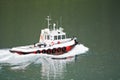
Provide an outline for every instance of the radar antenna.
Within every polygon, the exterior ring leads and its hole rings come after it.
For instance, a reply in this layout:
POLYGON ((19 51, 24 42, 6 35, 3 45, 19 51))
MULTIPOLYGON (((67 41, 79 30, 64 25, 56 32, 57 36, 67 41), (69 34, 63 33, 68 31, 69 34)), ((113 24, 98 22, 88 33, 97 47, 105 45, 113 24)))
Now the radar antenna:
POLYGON ((47 16, 46 20, 47 20, 48 25, 48 29, 49 29, 50 23, 50 19, 51 21, 50 16, 47 16))

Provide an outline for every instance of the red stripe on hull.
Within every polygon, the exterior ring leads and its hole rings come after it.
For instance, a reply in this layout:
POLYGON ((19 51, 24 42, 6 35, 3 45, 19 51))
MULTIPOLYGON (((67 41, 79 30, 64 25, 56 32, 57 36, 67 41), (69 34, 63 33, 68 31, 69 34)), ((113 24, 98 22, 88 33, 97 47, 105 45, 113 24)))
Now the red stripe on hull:
POLYGON ((39 50, 31 52, 26 52, 18 51, 14 51, 10 50, 10 52, 15 53, 17 53, 21 55, 32 54, 40 54, 40 53, 54 55, 60 55, 70 51, 71 50, 72 50, 75 45, 71 45, 73 46, 61 47, 63 48, 58 47, 60 48, 56 48, 45 50, 40 50, 42 51, 39 50))

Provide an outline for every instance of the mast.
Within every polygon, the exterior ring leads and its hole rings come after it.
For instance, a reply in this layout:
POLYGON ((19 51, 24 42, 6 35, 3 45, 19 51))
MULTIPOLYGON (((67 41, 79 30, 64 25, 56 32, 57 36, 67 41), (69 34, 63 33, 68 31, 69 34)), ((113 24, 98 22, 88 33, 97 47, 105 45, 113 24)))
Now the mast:
POLYGON ((49 16, 48 15, 46 19, 48 24, 48 28, 49 30, 50 22, 49 21, 51 20, 49 16))
POLYGON ((60 27, 62 27, 62 15, 60 18, 60 27))

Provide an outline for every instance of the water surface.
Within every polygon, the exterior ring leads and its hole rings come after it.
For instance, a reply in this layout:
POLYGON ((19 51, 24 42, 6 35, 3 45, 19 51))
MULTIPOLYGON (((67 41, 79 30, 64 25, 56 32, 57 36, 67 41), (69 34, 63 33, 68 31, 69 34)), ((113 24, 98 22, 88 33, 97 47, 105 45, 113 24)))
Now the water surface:
MULTIPOLYGON (((69 61, 53 61, 49 64, 43 64, 44 65, 39 64, 39 62, 35 64, 26 64, 23 68, 23 65, 20 70, 14 70, 18 67, 13 66, 11 70, 11 65, 7 64, 0 63, 2 66, 0 69, 0 78, 3 80, 22 80, 20 79, 27 80, 81 80, 120 80, 120 61, 120 49, 119 45, 120 37, 119 38, 120 30, 120 22, 119 24, 120 18, 119 1, 117 0, 62 0, 9 0, 0 0, 0 48, 3 49, 24 45, 31 44, 38 42, 40 30, 44 28, 45 28, 46 24, 45 18, 49 15, 53 18, 51 22, 59 22, 60 17, 62 17, 62 26, 65 30, 66 33, 67 31, 68 36, 75 36, 77 37, 79 42, 84 44, 85 46, 89 47, 89 51, 85 54, 79 55, 76 61, 73 60, 69 61)), ((2 58, 1 57, 5 57, 3 61, 6 60, 11 57, 6 54, 0 53, 0 58, 1 60, 2 58)), ((29 62, 29 58, 26 62, 31 63, 32 61, 37 59, 31 57, 31 59, 29 62)), ((50 60, 43 59, 46 63, 50 60)), ((17 58, 20 63, 19 58, 17 58)), ((23 60, 24 62, 24 58, 23 56, 23 60)))

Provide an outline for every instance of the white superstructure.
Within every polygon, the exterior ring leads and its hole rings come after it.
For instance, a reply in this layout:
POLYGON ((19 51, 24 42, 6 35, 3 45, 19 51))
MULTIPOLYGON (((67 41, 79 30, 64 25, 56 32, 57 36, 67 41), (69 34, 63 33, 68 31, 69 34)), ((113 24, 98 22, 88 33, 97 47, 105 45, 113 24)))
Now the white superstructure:
POLYGON ((66 34, 67 33, 63 32, 63 28, 62 27, 56 28, 56 24, 54 22, 52 29, 50 29, 50 20, 51 20, 49 16, 47 18, 48 23, 48 27, 42 30, 41 31, 39 42, 41 43, 45 43, 47 45, 54 45, 55 44, 64 42, 69 40, 72 38, 66 38, 66 34))

